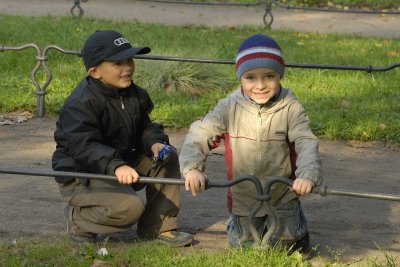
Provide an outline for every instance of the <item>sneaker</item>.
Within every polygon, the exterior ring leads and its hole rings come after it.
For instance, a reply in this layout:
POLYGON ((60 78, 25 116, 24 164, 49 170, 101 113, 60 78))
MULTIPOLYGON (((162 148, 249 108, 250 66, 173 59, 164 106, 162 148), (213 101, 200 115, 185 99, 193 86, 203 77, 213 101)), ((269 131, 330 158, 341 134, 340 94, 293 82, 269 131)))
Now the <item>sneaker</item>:
POLYGON ((305 253, 309 251, 310 249, 310 238, 308 232, 307 232, 305 236, 301 239, 293 243, 291 247, 290 248, 290 252, 293 253, 294 251, 298 251, 301 253, 305 253))
POLYGON ((80 236, 73 233, 72 225, 72 221, 71 223, 70 218, 72 218, 73 207, 70 205, 66 205, 64 208, 64 216, 67 222, 67 236, 70 241, 73 245, 79 245, 85 243, 95 243, 96 241, 96 235, 92 236, 80 236))
POLYGON ((192 244, 194 238, 193 235, 183 232, 176 231, 172 230, 173 231, 167 231, 159 234, 156 238, 157 241, 160 241, 165 244, 174 247, 181 247, 186 246, 192 244))

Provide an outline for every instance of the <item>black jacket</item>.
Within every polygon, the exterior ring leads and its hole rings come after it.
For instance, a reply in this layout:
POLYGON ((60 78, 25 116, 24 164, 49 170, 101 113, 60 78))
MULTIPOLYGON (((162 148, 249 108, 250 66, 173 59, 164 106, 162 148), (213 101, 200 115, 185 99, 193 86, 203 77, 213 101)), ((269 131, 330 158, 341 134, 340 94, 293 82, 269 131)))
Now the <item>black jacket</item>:
MULTIPOLYGON (((57 144, 52 160, 53 171, 68 171, 107 174, 113 174, 117 167, 127 163, 131 159, 139 154, 152 155, 151 146, 155 143, 168 142, 168 137, 163 131, 163 125, 152 123, 149 114, 153 108, 153 104, 147 92, 133 83, 129 88, 120 90, 105 85, 87 75, 68 98, 60 111, 55 130, 54 137, 57 144)), ((69 182, 72 178, 63 178, 57 177, 55 181, 64 183, 69 182)))

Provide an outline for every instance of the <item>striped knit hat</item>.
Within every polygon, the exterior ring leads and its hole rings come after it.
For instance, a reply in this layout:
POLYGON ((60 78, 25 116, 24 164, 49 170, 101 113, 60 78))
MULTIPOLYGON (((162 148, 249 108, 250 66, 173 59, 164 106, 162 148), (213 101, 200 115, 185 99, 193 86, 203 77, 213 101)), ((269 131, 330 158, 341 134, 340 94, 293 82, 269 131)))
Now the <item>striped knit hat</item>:
POLYGON ((284 74, 285 65, 281 49, 277 42, 270 37, 261 34, 257 34, 252 36, 247 39, 240 45, 236 58, 236 64, 237 76, 239 81, 244 72, 257 68, 269 68, 274 70, 278 72, 282 78, 284 74))

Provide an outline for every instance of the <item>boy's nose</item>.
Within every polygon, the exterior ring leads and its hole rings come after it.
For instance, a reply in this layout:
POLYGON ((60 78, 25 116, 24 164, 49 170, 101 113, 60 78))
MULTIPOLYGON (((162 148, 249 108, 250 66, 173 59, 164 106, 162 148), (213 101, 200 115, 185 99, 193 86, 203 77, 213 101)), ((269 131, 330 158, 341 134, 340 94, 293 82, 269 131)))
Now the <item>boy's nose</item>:
POLYGON ((265 85, 263 81, 261 80, 257 80, 256 87, 258 89, 264 89, 265 87, 265 85))

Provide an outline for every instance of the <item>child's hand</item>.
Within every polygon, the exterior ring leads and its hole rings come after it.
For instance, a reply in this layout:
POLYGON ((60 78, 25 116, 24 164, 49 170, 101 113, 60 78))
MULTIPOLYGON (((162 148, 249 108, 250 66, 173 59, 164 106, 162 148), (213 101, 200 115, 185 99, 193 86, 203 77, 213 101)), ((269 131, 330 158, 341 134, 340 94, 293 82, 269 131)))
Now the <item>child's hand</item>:
POLYGON ((123 165, 118 167, 117 167, 115 171, 115 176, 116 174, 119 183, 124 184, 130 184, 138 182, 140 177, 136 170, 131 167, 127 165, 123 165))
POLYGON ((151 146, 152 154, 153 152, 153 157, 156 158, 159 156, 159 152, 162 150, 165 145, 166 144, 159 143, 155 143, 151 146))
POLYGON ((191 190, 193 196, 195 196, 203 190, 205 190, 206 182, 206 177, 203 173, 198 170, 194 169, 192 169, 186 174, 185 179, 185 188, 187 191, 191 190))
POLYGON ((311 192, 312 188, 314 187, 314 183, 310 180, 305 178, 296 178, 293 183, 292 190, 299 196, 303 196, 311 192))

